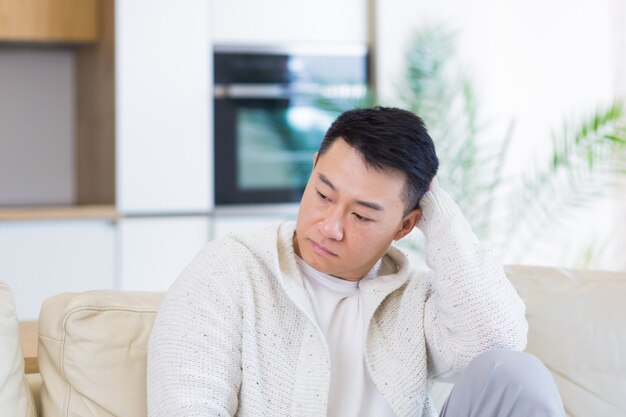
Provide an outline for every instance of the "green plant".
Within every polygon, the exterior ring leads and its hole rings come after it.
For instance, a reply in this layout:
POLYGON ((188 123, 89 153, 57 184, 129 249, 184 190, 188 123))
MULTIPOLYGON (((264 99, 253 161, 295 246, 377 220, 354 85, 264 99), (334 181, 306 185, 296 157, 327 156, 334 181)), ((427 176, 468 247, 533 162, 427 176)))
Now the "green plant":
MULTIPOLYGON (((626 173, 626 132, 623 127, 625 115, 623 105, 619 102, 615 102, 605 108, 600 108, 584 119, 564 123, 560 132, 552 134, 552 151, 549 157, 525 175, 521 184, 510 196, 508 210, 513 220, 509 222, 504 235, 521 236, 521 243, 513 256, 518 257, 532 246, 534 239, 550 226, 555 224, 575 229, 576 224, 568 224, 565 210, 573 210, 591 205, 600 198, 606 196, 622 175, 626 173)), ((597 252, 592 243, 585 243, 586 247, 583 256, 597 252)), ((508 239, 502 243, 505 249, 509 249, 508 239)), ((587 256, 590 265, 595 256, 587 256)))
MULTIPOLYGON (((507 129, 496 135, 488 125, 481 122, 480 106, 472 79, 462 69, 455 56, 455 35, 439 28, 431 27, 418 32, 407 50, 405 75, 398 87, 398 95, 403 106, 414 112, 424 119, 434 139, 441 164, 439 176, 443 184, 459 205, 479 237, 494 241, 502 256, 514 249, 513 259, 517 259, 540 239, 547 227, 566 218, 564 213, 588 205, 607 194, 616 178, 625 173, 626 145, 625 114, 623 106, 618 102, 597 110, 582 120, 575 120, 564 123, 560 132, 552 134, 552 151, 548 158, 533 157, 535 166, 527 169, 521 181, 503 177, 503 166, 508 157, 515 124, 510 120, 507 129), (514 241, 518 244, 513 249, 510 243, 514 241)), ((586 244, 584 251, 588 260, 594 259, 596 251, 592 244, 586 244)), ((421 243, 416 242, 413 249, 419 249, 421 243)))
POLYGON ((434 139, 440 161, 439 179, 460 206, 480 237, 489 236, 494 222, 493 210, 499 188, 502 183, 502 170, 512 137, 513 123, 509 123, 507 131, 495 140, 487 138, 486 125, 480 122, 479 103, 471 78, 459 69, 459 65, 455 60, 454 35, 434 27, 417 33, 407 51, 405 76, 398 87, 401 104, 422 117, 434 139))

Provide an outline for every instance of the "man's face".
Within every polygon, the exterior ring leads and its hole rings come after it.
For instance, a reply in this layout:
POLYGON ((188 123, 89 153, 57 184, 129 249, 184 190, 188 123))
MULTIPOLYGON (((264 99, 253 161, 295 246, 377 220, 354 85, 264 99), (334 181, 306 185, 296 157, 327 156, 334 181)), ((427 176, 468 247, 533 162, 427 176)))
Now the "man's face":
POLYGON ((401 196, 405 182, 404 174, 390 170, 379 170, 366 166, 360 154, 339 137, 322 156, 314 155, 314 168, 301 200, 294 239, 294 247, 298 255, 311 266, 319 271, 347 280, 360 280, 386 252, 392 241, 402 238, 412 230, 420 216, 419 208, 404 215, 405 206, 401 196))

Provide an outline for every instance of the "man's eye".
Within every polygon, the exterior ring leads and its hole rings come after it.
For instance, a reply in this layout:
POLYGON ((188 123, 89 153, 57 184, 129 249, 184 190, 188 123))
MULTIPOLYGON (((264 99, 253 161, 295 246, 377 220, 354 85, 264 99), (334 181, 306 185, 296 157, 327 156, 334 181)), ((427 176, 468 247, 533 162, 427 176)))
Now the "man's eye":
POLYGON ((357 213, 353 213, 356 218, 360 221, 368 222, 372 220, 370 219, 360 215, 357 213))
POLYGON ((321 199, 325 201, 329 199, 328 198, 327 196, 323 194, 318 191, 318 193, 317 191, 318 195, 320 198, 321 199))

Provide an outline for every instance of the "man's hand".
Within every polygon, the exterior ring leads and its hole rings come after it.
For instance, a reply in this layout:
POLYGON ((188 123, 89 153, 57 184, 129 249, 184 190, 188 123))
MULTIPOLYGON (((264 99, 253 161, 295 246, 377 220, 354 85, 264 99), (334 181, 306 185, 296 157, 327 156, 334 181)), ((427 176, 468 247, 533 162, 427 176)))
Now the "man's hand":
POLYGON ((435 176, 431 182, 429 186, 429 190, 432 190, 439 187, 439 183, 437 177, 435 176))

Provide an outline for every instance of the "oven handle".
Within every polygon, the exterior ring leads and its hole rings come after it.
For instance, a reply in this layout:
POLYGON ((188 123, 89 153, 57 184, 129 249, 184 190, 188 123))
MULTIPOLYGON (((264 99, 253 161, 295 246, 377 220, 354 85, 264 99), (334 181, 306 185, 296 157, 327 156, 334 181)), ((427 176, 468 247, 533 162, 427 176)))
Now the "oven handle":
POLYGON ((298 83, 296 84, 216 84, 214 87, 214 97, 220 99, 225 98, 244 99, 287 99, 297 96, 321 96, 342 98, 356 98, 363 97, 367 88, 361 84, 323 85, 312 83, 298 83))
POLYGON ((293 94, 288 86, 277 84, 224 84, 216 84, 214 87, 214 98, 288 98, 293 94))

